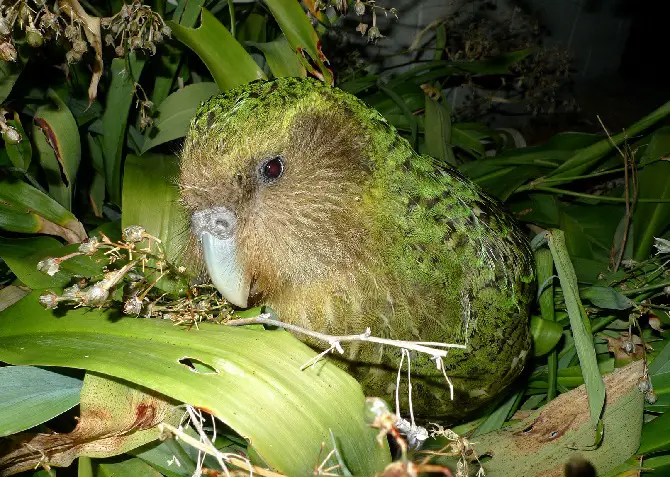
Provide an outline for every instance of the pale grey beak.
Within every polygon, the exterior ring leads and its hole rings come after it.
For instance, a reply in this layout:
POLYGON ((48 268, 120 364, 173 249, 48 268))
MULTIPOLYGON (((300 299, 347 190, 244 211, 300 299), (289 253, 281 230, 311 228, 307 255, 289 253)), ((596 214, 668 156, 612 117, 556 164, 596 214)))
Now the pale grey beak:
POLYGON ((192 217, 192 227, 195 234, 200 240, 203 250, 206 267, 212 282, 227 301, 236 306, 246 308, 250 289, 250 280, 245 272, 238 259, 235 236, 236 228, 236 216, 225 207, 216 207, 195 212, 192 217))

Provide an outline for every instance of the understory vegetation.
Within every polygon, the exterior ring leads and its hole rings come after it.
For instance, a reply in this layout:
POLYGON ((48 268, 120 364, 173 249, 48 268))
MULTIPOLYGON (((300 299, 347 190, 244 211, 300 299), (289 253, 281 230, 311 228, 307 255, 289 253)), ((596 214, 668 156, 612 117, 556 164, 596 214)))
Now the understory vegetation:
POLYGON ((589 461, 605 476, 668 475, 670 467, 670 349, 667 330, 670 321, 670 101, 620 131, 610 131, 603 116, 595 133, 563 131, 532 147, 519 131, 492 126, 495 114, 512 102, 530 115, 564 115, 578 108, 565 89, 571 78, 567 53, 543 47, 532 16, 519 8, 502 26, 486 14, 489 5, 430 23, 409 47, 414 59, 398 68, 368 54, 368 45, 383 44, 403 13, 375 1, 271 0, 252 2, 189 0, 163 1, 3 0, 0 4, 0 126, 3 142, 0 161, 0 475, 158 476, 225 475, 545 475, 589 461), (198 106, 214 94, 257 79, 310 75, 353 94, 381 112, 417 150, 459 170, 505 204, 523 226, 534 249, 539 289, 530 320, 534 348, 524 375, 493 404, 467 423, 420 423, 396 421, 396 411, 409 420, 410 413, 366 396, 353 378, 279 326, 272 326, 264 308, 236 311, 207 283, 195 283, 180 260, 189 227, 175 185, 181 141, 198 106), (452 106, 455 91, 467 95, 467 101, 452 106))

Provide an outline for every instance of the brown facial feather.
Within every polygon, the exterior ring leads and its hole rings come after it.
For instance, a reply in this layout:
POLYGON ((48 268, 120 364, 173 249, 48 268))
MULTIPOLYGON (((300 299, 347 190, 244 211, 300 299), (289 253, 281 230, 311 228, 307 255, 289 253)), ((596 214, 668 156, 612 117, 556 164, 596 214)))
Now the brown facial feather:
POLYGON ((307 109, 285 113, 288 117, 246 125, 244 132, 236 131, 235 137, 202 141, 195 147, 186 148, 183 159, 188 165, 182 168, 181 186, 184 203, 192 211, 222 205, 235 212, 238 220, 236 240, 240 259, 246 271, 264 293, 266 299, 281 286, 306 285, 347 273, 365 261, 367 220, 361 212, 359 202, 370 173, 370 167, 363 156, 360 129, 339 110, 327 113, 307 109), (268 157, 283 156, 284 168, 282 176, 275 183, 267 184, 259 177, 259 167, 268 157), (275 126, 286 122, 287 126, 280 130, 275 126))

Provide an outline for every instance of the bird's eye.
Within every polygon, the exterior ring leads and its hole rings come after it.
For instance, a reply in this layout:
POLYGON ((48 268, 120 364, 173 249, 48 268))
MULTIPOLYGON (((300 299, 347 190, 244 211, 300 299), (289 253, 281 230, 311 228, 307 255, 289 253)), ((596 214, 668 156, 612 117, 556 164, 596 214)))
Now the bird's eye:
POLYGON ((265 183, 269 184, 274 182, 278 180, 282 175, 284 171, 284 160, 282 156, 276 156, 265 160, 261 164, 259 172, 262 179, 265 183))

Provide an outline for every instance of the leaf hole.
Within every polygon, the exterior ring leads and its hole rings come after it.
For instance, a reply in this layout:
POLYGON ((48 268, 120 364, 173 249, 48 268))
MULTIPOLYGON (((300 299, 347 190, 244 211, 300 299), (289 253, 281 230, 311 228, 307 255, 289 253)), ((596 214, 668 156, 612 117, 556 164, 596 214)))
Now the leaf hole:
POLYGON ((182 357, 178 362, 186 366, 190 370, 197 373, 202 374, 219 374, 218 370, 211 366, 197 359, 198 358, 182 357))

